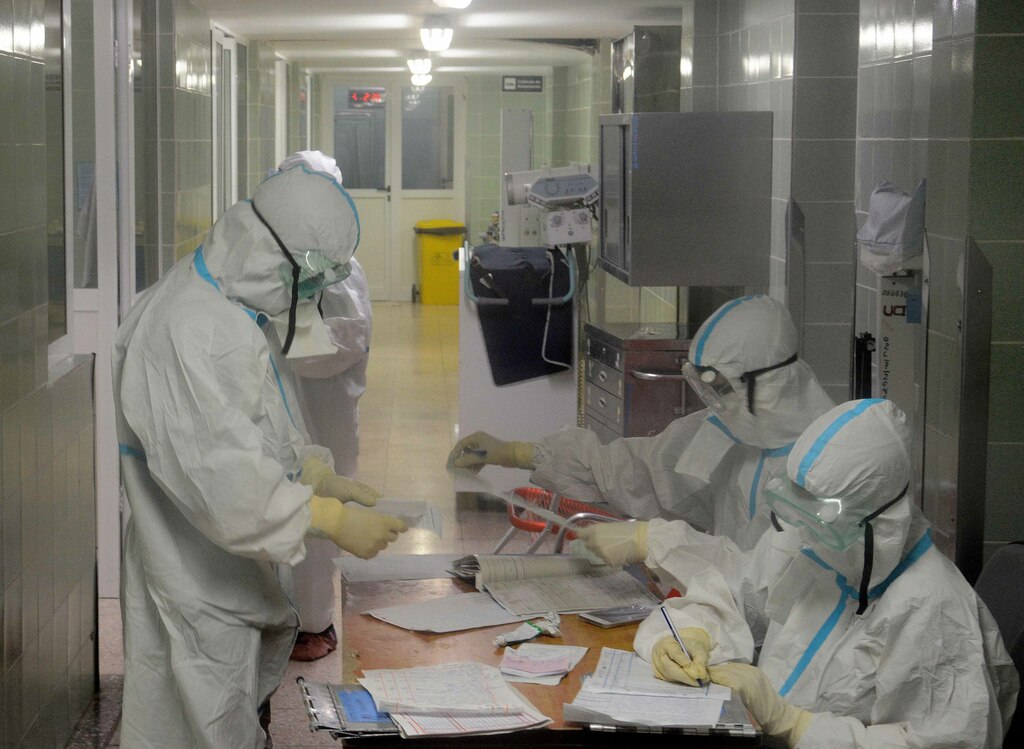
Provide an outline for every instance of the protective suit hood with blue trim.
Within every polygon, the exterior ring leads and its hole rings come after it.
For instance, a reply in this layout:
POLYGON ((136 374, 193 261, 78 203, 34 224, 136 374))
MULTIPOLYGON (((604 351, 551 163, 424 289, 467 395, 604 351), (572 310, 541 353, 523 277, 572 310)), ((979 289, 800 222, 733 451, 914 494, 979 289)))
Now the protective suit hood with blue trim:
POLYGON ((765 295, 741 297, 723 305, 703 323, 694 336, 689 355, 691 363, 699 367, 713 367, 726 377, 741 397, 734 399, 730 406, 717 414, 733 436, 743 444, 764 448, 776 448, 793 442, 816 416, 832 406, 833 402, 820 386, 812 370, 803 360, 757 375, 753 402, 754 414, 747 409, 746 386, 740 379, 743 374, 780 364, 797 353, 798 336, 789 312, 783 304, 765 295))
POLYGON ((360 231, 358 218, 353 202, 334 175, 299 164, 270 176, 259 185, 250 201, 242 201, 229 208, 210 229, 203 246, 204 259, 211 275, 228 298, 272 317, 288 312, 292 291, 281 280, 278 269, 281 264, 287 261, 274 238, 253 211, 253 203, 292 254, 313 250, 321 250, 331 261, 347 263, 358 245, 360 231))

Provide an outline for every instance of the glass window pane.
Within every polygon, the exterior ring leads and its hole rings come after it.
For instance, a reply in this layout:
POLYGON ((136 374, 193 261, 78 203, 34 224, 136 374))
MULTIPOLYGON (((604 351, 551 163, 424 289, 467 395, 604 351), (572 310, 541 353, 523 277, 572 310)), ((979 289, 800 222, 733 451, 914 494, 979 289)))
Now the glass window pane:
POLYGON ((72 0, 71 10, 72 120, 72 193, 74 237, 73 242, 74 284, 76 288, 97 288, 97 275, 96 235, 95 231, 96 209, 94 194, 95 154, 95 129, 93 53, 93 8, 90 0, 72 0))
POLYGON ((342 173, 345 187, 349 189, 381 189, 386 187, 385 172, 386 138, 386 110, 387 90, 381 87, 371 88, 363 87, 335 86, 334 91, 334 134, 333 138, 334 156, 342 173))
POLYGON ((60 0, 47 0, 45 17, 45 78, 46 160, 47 182, 47 258, 49 318, 48 342, 53 342, 67 334, 67 295, 64 162, 64 124, 63 101, 64 90, 63 57, 63 17, 60 0))
POLYGON ((454 89, 450 87, 413 87, 403 89, 402 114, 402 189, 452 189, 454 169, 453 156, 453 145, 454 89))

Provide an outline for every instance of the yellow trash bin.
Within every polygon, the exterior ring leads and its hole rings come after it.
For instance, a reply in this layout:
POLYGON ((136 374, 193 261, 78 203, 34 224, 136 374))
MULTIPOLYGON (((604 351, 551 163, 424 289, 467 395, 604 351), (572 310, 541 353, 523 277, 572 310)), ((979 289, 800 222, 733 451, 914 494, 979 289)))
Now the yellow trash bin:
POLYGON ((414 225, 419 251, 419 282, 418 297, 423 304, 436 305, 458 305, 459 290, 458 264, 456 250, 461 246, 466 229, 464 224, 446 219, 423 220, 414 225))

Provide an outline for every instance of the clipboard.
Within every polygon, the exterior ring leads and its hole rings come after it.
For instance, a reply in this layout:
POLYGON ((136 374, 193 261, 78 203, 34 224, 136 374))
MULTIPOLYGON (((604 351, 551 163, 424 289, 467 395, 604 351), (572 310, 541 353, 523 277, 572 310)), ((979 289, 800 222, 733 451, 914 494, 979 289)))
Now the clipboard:
POLYGON ((369 692, 359 684, 340 685, 305 681, 300 675, 296 680, 302 695, 312 731, 328 731, 334 739, 362 737, 380 735, 396 735, 400 732, 388 714, 379 712, 369 692))

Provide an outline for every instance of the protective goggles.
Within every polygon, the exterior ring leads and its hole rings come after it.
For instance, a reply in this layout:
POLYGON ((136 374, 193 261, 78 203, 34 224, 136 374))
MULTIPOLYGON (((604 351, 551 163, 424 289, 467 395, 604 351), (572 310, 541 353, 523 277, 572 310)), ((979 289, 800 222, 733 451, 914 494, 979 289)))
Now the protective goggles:
POLYGON ((312 250, 290 254, 295 263, 282 263, 279 267, 279 275, 282 281, 290 289, 293 283, 293 276, 295 265, 300 269, 297 289, 297 299, 309 299, 327 287, 345 280, 352 273, 349 263, 339 263, 328 258, 322 251, 312 250))
POLYGON ((682 374, 687 383, 695 393, 708 408, 717 411, 723 411, 733 402, 740 397, 725 376, 712 367, 698 367, 689 361, 685 361, 682 366, 682 374))
POLYGON ((786 477, 781 476, 770 479, 765 485, 766 500, 773 513, 789 524, 805 528, 826 547, 835 551, 845 551, 865 534, 865 527, 874 518, 904 496, 906 487, 897 498, 874 510, 874 503, 870 498, 854 496, 839 498, 815 496, 786 477))

